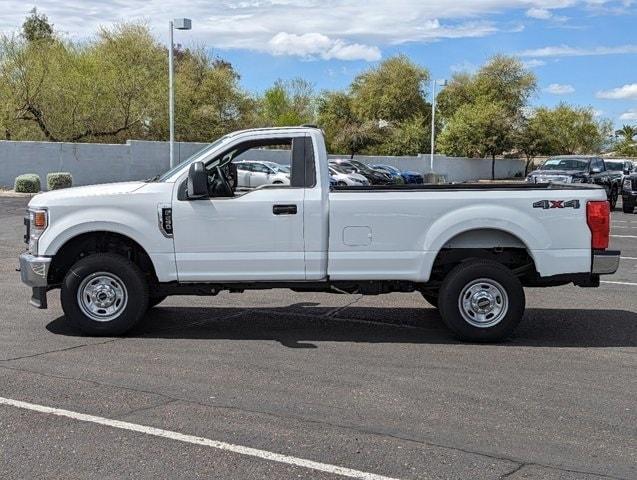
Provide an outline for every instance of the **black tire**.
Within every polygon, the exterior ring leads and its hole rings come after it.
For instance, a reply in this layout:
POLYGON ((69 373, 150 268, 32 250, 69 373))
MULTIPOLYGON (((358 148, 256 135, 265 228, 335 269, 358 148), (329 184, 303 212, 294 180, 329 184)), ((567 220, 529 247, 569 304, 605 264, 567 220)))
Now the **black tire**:
POLYGON ((626 213, 631 213, 631 215, 634 211, 635 205, 635 201, 632 199, 628 200, 623 200, 622 207, 623 212, 626 213))
POLYGON ((149 296, 148 305, 148 309, 152 308, 157 305, 164 301, 167 297, 167 295, 155 296, 156 295, 151 295, 149 296))
POLYGON ((610 193, 609 204, 610 202, 610 210, 612 211, 615 209, 618 199, 619 194, 617 186, 613 186, 610 193))
POLYGON ((347 186, 347 183, 343 181, 338 181, 337 184, 337 186, 347 186))
POLYGON ((491 342, 503 340, 510 336, 522 319, 525 308, 525 294, 519 279, 506 267, 496 262, 485 260, 474 260, 457 265, 445 278, 440 289, 438 306, 442 319, 449 329, 460 339, 475 342, 491 342), (461 295, 469 305, 473 299, 477 308, 486 301, 486 313, 472 307, 464 308, 460 299, 461 295))
POLYGON ((422 291, 420 292, 423 297, 429 304, 435 308, 438 308, 438 294, 427 292, 422 291))
POLYGON ((61 289, 61 302, 66 318, 86 334, 96 336, 114 336, 121 335, 133 328, 145 314, 148 304, 148 284, 144 274, 133 262, 119 255, 108 253, 99 253, 90 255, 80 260, 70 268, 63 281, 61 289), (119 301, 106 308, 116 308, 111 317, 107 316, 108 311, 97 303, 104 298, 96 298, 100 295, 108 300, 119 292, 123 292, 119 301), (82 301, 79 297, 79 289, 85 292, 82 301), (92 312, 93 318, 86 312, 92 312), (96 294, 92 297, 89 292, 96 294))

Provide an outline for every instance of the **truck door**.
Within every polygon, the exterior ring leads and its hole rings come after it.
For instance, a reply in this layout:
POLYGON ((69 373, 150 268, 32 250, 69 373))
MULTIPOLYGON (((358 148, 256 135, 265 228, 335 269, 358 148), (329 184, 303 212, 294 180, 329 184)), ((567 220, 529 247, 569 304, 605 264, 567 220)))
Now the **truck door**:
POLYGON ((178 181, 173 196, 173 230, 178 279, 183 282, 280 281, 305 280, 304 205, 305 176, 304 171, 305 151, 305 134, 298 135, 262 136, 229 146, 228 150, 207 161, 208 165, 225 155, 241 152, 236 159, 241 160, 244 153, 247 157, 256 150, 279 148, 283 163, 288 161, 291 166, 291 185, 264 185, 246 192, 237 192, 231 197, 215 197, 189 201, 185 196, 187 177, 178 181))

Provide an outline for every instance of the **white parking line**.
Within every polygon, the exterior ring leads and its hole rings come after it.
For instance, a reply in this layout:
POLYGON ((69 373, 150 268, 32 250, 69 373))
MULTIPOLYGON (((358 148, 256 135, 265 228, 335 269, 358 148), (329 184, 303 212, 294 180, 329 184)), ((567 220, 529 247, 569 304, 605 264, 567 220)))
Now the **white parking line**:
POLYGON ((271 452, 244 446, 236 445, 181 433, 92 415, 25 402, 8 398, 0 397, 0 403, 22 409, 65 417, 80 421, 103 425, 114 428, 132 431, 182 442, 204 446, 270 461, 281 463, 356 479, 369 480, 398 480, 393 478, 343 467, 271 452))
POLYGON ((635 235, 610 235, 611 237, 616 238, 637 238, 637 236, 635 235))
POLYGON ((637 260, 637 257, 630 257, 620 256, 620 259, 623 260, 637 260))
POLYGON ((637 286, 637 283, 629 282, 611 281, 602 281, 599 283, 608 284, 626 285, 631 286, 637 286))

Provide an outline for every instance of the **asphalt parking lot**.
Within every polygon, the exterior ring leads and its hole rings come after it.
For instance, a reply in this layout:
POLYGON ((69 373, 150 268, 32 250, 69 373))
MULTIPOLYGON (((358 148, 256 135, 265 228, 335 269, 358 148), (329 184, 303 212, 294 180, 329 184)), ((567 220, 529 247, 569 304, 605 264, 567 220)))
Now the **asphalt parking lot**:
POLYGON ((0 198, 0 397, 15 404, 0 403, 0 478, 213 478, 222 479, 299 478, 342 478, 341 474, 362 478, 525 479, 637 478, 637 214, 612 213, 612 248, 622 250, 620 269, 596 290, 567 287, 527 290, 527 314, 514 339, 497 345, 475 345, 456 342, 442 326, 437 313, 418 294, 396 294, 372 297, 293 293, 285 290, 201 297, 172 297, 151 311, 134 333, 124 338, 86 338, 65 324, 56 290, 49 295, 49 310, 40 311, 28 306, 29 290, 21 284, 15 269, 22 242, 25 198, 0 198))

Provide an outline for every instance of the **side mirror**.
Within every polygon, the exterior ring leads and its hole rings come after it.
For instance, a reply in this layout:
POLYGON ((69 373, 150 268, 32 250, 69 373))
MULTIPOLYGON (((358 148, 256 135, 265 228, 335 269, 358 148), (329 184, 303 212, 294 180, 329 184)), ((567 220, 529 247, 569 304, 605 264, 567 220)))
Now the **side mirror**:
POLYGON ((209 197, 208 186, 208 176, 203 162, 195 162, 190 166, 188 176, 187 187, 188 199, 200 199, 209 197))
POLYGON ((629 169, 625 169, 623 172, 624 175, 630 175, 631 171, 629 169))
POLYGON ((596 174, 601 173, 601 168, 598 167, 594 167, 590 169, 591 174, 596 174))

